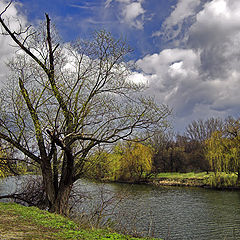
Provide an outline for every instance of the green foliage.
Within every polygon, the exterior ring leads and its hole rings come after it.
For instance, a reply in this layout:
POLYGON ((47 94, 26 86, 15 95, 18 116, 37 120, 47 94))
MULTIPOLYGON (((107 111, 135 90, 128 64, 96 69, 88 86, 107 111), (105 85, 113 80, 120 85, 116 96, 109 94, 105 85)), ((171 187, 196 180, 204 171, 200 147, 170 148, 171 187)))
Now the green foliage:
POLYGON ((1 147, 0 150, 0 178, 2 178, 15 174, 22 174, 22 175, 26 174, 27 170, 27 164, 23 162, 18 162, 13 159, 11 159, 9 158, 9 154, 4 150, 1 147))
POLYGON ((137 142, 127 142, 118 144, 114 147, 110 153, 102 150, 94 153, 86 164, 85 167, 85 176, 93 178, 100 179, 118 180, 133 181, 137 180, 141 178, 152 170, 152 157, 153 153, 151 148, 147 146, 137 142))
POLYGON ((99 179, 105 178, 111 170, 111 163, 110 154, 107 152, 103 150, 99 150, 99 151, 94 152, 88 160, 85 165, 84 171, 86 176, 90 178, 99 179))
POLYGON ((222 132, 217 132, 216 130, 208 140, 206 140, 206 156, 210 164, 211 169, 215 172, 219 172, 226 171, 227 167, 227 162, 228 158, 226 158, 226 153, 224 145, 224 141, 223 134, 222 132))
POLYGON ((218 173, 224 172, 228 173, 230 172, 239 174, 240 164, 240 158, 239 151, 240 143, 238 135, 234 137, 232 136, 226 136, 225 137, 224 132, 214 132, 210 138, 206 141, 206 158, 208 159, 211 169, 217 174, 214 180, 212 181, 217 183, 216 184, 224 185, 227 180, 222 178, 218 173))
POLYGON ((161 173, 157 174, 156 178, 161 178, 178 179, 187 179, 191 178, 198 179, 208 178, 209 175, 205 172, 193 173, 195 172, 183 173, 179 173, 173 172, 175 173, 161 173))
POLYGON ((21 174, 25 174, 26 172, 26 168, 23 163, 16 164, 14 161, 10 162, 9 161, 6 153, 5 152, 0 150, 0 178, 2 178, 6 177, 15 173, 21 174))
POLYGON ((7 176, 7 171, 5 170, 7 170, 4 165, 5 165, 5 160, 1 160, 0 163, 0 178, 7 176))
POLYGON ((4 151, 0 150, 0 178, 3 177, 5 177, 9 175, 10 171, 10 170, 7 164, 7 160, 3 157, 5 157, 5 155, 4 151))
POLYGON ((236 174, 232 173, 231 174, 227 174, 223 172, 219 172, 215 174, 210 174, 208 178, 206 178, 205 183, 210 186, 214 188, 220 188, 235 187, 237 184, 237 178, 236 174))
POLYGON ((152 152, 151 148, 140 143, 129 142, 125 144, 123 144, 120 148, 121 150, 119 154, 121 155, 120 160, 120 168, 118 172, 118 178, 122 180, 137 180, 142 178, 144 173, 148 173, 151 172, 152 166, 152 152))

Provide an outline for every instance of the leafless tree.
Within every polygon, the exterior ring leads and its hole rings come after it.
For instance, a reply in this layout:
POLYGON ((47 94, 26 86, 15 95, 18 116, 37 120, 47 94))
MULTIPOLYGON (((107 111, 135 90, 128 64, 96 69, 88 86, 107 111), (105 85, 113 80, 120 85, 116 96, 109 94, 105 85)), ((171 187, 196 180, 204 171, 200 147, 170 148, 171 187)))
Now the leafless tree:
POLYGON ((73 183, 82 176, 83 167, 88 158, 89 153, 98 145, 111 144, 122 139, 130 139, 135 133, 147 131, 149 136, 153 135, 154 130, 166 126, 167 118, 171 112, 165 105, 157 106, 152 99, 143 95, 144 86, 133 82, 128 78, 130 71, 124 57, 132 51, 123 39, 115 39, 108 33, 104 31, 94 32, 92 39, 86 41, 80 40, 74 43, 68 44, 61 43, 51 23, 49 16, 46 13, 46 21, 36 28, 30 26, 25 29, 20 26, 18 31, 13 31, 4 16, 8 9, 9 5, 0 13, 0 22, 2 33, 12 40, 15 44, 16 53, 13 59, 8 64, 12 72, 1 93, 0 118, 0 139, 9 144, 14 148, 18 157, 23 157, 39 166, 43 179, 43 184, 50 211, 62 214, 67 214, 69 198, 73 183))
POLYGON ((202 142, 206 140, 211 137, 212 133, 216 131, 222 131, 224 127, 224 122, 222 119, 218 118, 213 118, 213 117, 206 120, 205 121, 201 119, 192 121, 193 122, 189 124, 186 129, 186 136, 191 140, 202 142))

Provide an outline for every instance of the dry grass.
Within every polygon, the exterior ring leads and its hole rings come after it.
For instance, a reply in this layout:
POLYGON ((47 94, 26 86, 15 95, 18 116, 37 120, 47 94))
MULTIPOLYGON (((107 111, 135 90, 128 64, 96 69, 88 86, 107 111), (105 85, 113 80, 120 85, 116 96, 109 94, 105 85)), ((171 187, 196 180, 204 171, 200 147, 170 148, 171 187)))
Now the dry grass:
POLYGON ((21 239, 56 239, 56 235, 52 234, 57 232, 52 229, 53 228, 49 228, 37 225, 33 223, 27 219, 25 219, 13 212, 6 209, 2 207, 0 207, 0 240, 21 239))

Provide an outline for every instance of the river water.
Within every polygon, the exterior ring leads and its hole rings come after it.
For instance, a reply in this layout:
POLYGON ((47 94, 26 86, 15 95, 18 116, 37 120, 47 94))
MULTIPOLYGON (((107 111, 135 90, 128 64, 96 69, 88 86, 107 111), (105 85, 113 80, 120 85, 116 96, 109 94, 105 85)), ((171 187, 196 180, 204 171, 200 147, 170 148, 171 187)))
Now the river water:
MULTIPOLYGON (((82 194, 94 194, 96 203, 102 199, 109 200, 112 193, 117 194, 113 197, 124 195, 123 200, 117 205, 118 211, 118 218, 125 222, 130 229, 135 229, 139 232, 146 233, 152 233, 155 237, 172 240, 223 240, 240 239, 240 191, 220 191, 208 189, 184 187, 168 187, 162 186, 158 187, 147 185, 111 184, 101 184, 83 180, 76 183, 76 188, 81 190, 82 194), (104 193, 109 196, 103 197, 104 193)), ((10 178, 0 184, 0 194, 4 194, 15 187, 16 179, 10 178)), ((75 207, 78 211, 82 211, 86 206, 82 203, 75 207)))

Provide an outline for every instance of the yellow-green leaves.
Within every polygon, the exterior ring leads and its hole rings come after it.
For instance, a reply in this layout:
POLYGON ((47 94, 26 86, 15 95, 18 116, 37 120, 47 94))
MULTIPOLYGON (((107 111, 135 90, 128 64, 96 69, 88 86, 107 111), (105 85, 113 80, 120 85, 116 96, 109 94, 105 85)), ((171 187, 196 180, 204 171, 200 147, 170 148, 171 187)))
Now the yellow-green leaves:
POLYGON ((91 177, 100 179, 102 178, 114 180, 137 180, 144 176, 144 174, 149 173, 152 169, 152 157, 153 153, 151 148, 147 146, 137 142, 129 142, 116 145, 110 153, 103 151, 99 151, 94 153, 86 164, 85 169, 86 174, 91 177))
POLYGON ((239 153, 240 143, 237 138, 238 138, 238 136, 234 137, 230 137, 224 136, 223 132, 215 131, 212 135, 206 142, 206 156, 210 164, 210 166, 214 172, 233 172, 238 171, 238 169, 240 165, 240 157, 239 153))

